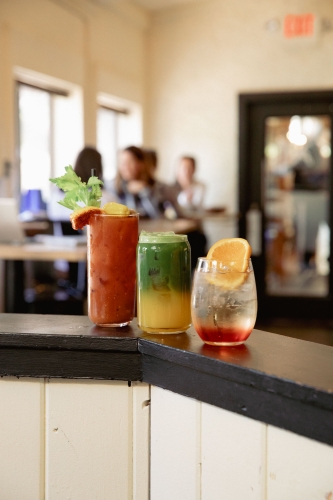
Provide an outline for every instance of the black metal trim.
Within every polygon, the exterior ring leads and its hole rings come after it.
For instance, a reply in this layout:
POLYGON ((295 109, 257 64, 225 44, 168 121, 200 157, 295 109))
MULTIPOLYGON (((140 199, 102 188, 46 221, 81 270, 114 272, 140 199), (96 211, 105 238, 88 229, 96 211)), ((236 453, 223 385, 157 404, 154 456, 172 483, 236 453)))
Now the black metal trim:
POLYGON ((250 385, 246 385, 233 380, 226 379, 153 357, 144 354, 143 361, 144 380, 148 383, 171 391, 260 421, 333 446, 333 414, 332 410, 320 408, 297 399, 292 399, 280 395, 273 390, 266 390, 250 385))
POLYGON ((139 353, 124 353, 104 351, 99 351, 35 349, 30 349, 14 347, 15 348, 0 348, 0 376, 34 377, 37 378, 72 378, 133 381, 142 380, 142 360, 139 353))

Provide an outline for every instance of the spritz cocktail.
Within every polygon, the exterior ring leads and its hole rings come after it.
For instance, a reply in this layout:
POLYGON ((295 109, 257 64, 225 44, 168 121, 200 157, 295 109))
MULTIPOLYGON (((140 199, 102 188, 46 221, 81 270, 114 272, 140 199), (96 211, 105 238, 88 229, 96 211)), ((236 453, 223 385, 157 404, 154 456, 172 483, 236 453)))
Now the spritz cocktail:
POLYGON ((236 262, 224 262, 206 258, 199 258, 194 277, 191 302, 192 322, 198 334, 203 341, 208 344, 224 346, 230 346, 242 344, 249 336, 253 329, 256 320, 257 308, 257 300, 255 280, 251 260, 247 261, 246 265, 240 265, 236 262))

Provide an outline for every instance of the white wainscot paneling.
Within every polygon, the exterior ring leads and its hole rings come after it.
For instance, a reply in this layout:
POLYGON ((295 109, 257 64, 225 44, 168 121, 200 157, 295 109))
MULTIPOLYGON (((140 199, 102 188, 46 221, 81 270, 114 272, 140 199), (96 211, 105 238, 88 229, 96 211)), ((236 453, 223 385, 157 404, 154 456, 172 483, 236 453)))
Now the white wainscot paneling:
POLYGON ((267 440, 268 470, 268 500, 333 500, 333 447, 315 441, 268 425, 267 440))
POLYGON ((266 425, 236 414, 156 387, 151 387, 151 500, 253 500, 264 500, 266 485, 266 425))
POLYGON ((151 391, 151 500, 193 500, 200 499, 200 476, 199 472, 200 462, 200 403, 192 399, 152 386, 151 391))
POLYGON ((0 379, 0 399, 1 403, 0 420, 0 500, 33 500, 44 499, 44 380, 22 379, 7 377, 0 379))
POLYGON ((145 384, 134 384, 129 388, 127 382, 80 380, 73 381, 65 380, 50 380, 46 388, 46 500, 123 500, 127 499, 148 500, 148 469, 149 447, 148 435, 149 417, 149 406, 145 403, 149 398, 149 387, 145 384), (136 459, 133 463, 133 452, 136 459))
POLYGON ((266 448, 266 425, 262 423, 217 407, 202 403, 202 500, 265 500, 266 448))

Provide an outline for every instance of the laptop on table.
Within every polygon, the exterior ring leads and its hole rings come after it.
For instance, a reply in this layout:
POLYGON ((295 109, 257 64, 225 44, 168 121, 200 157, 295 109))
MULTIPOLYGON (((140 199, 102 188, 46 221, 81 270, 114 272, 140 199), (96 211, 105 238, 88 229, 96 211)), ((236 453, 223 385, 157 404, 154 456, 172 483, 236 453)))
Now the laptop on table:
POLYGON ((4 243, 21 244, 26 240, 24 231, 18 218, 18 206, 16 200, 13 198, 0 198, 0 243, 4 243))

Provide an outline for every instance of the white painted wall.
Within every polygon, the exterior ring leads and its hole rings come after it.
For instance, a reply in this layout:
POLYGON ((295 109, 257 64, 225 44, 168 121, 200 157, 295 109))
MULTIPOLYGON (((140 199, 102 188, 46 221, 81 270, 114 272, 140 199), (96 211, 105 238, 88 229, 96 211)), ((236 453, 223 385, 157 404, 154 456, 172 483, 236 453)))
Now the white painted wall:
MULTIPOLYGON (((145 98, 146 38, 146 30, 149 18, 143 9, 130 5, 126 2, 111 4, 108 9, 101 3, 84 0, 1 0, 0 6, 0 179, 3 174, 5 161, 11 161, 16 171, 9 183, 13 185, 17 171, 17 164, 15 154, 15 106, 14 81, 17 67, 37 75, 46 75, 57 86, 63 82, 79 87, 82 91, 84 144, 96 145, 96 120, 97 96, 101 94, 112 95, 125 99, 143 107, 145 98)), ((8 195, 12 194, 10 185, 8 195)))
POLYGON ((176 160, 183 153, 196 156, 198 160, 198 177, 208 183, 207 206, 226 205, 232 213, 237 208, 238 142, 238 107, 237 95, 241 92, 319 89, 330 89, 333 85, 333 31, 319 32, 316 43, 297 43, 283 40, 282 28, 276 32, 268 32, 264 27, 270 19, 276 19, 282 24, 285 14, 315 12, 320 24, 324 18, 333 22, 332 0, 281 0, 238 2, 227 0, 206 0, 155 12, 149 32, 148 100, 147 142, 160 152, 160 176, 167 180, 173 180, 176 160))
POLYGON ((238 157, 237 146, 238 124, 237 94, 241 92, 331 88, 333 84, 333 67, 332 63, 333 31, 320 32, 315 43, 294 43, 283 40, 281 29, 273 33, 266 30, 265 25, 270 19, 276 19, 281 23, 287 13, 314 12, 319 19, 333 21, 331 0, 254 0, 240 4, 227 0, 206 0, 158 10, 153 15, 129 1, 94 2, 86 0, 1 0, 0 6, 0 178, 7 160, 15 163, 15 118, 13 69, 17 66, 69 82, 82 88, 84 119, 84 143, 96 144, 96 102, 98 94, 112 95, 138 104, 143 108, 145 126, 144 145, 156 148, 160 156, 159 176, 164 180, 173 181, 177 157, 183 153, 196 155, 198 162, 198 177, 208 183, 206 206, 226 205, 232 213, 237 210, 237 181, 238 157))

